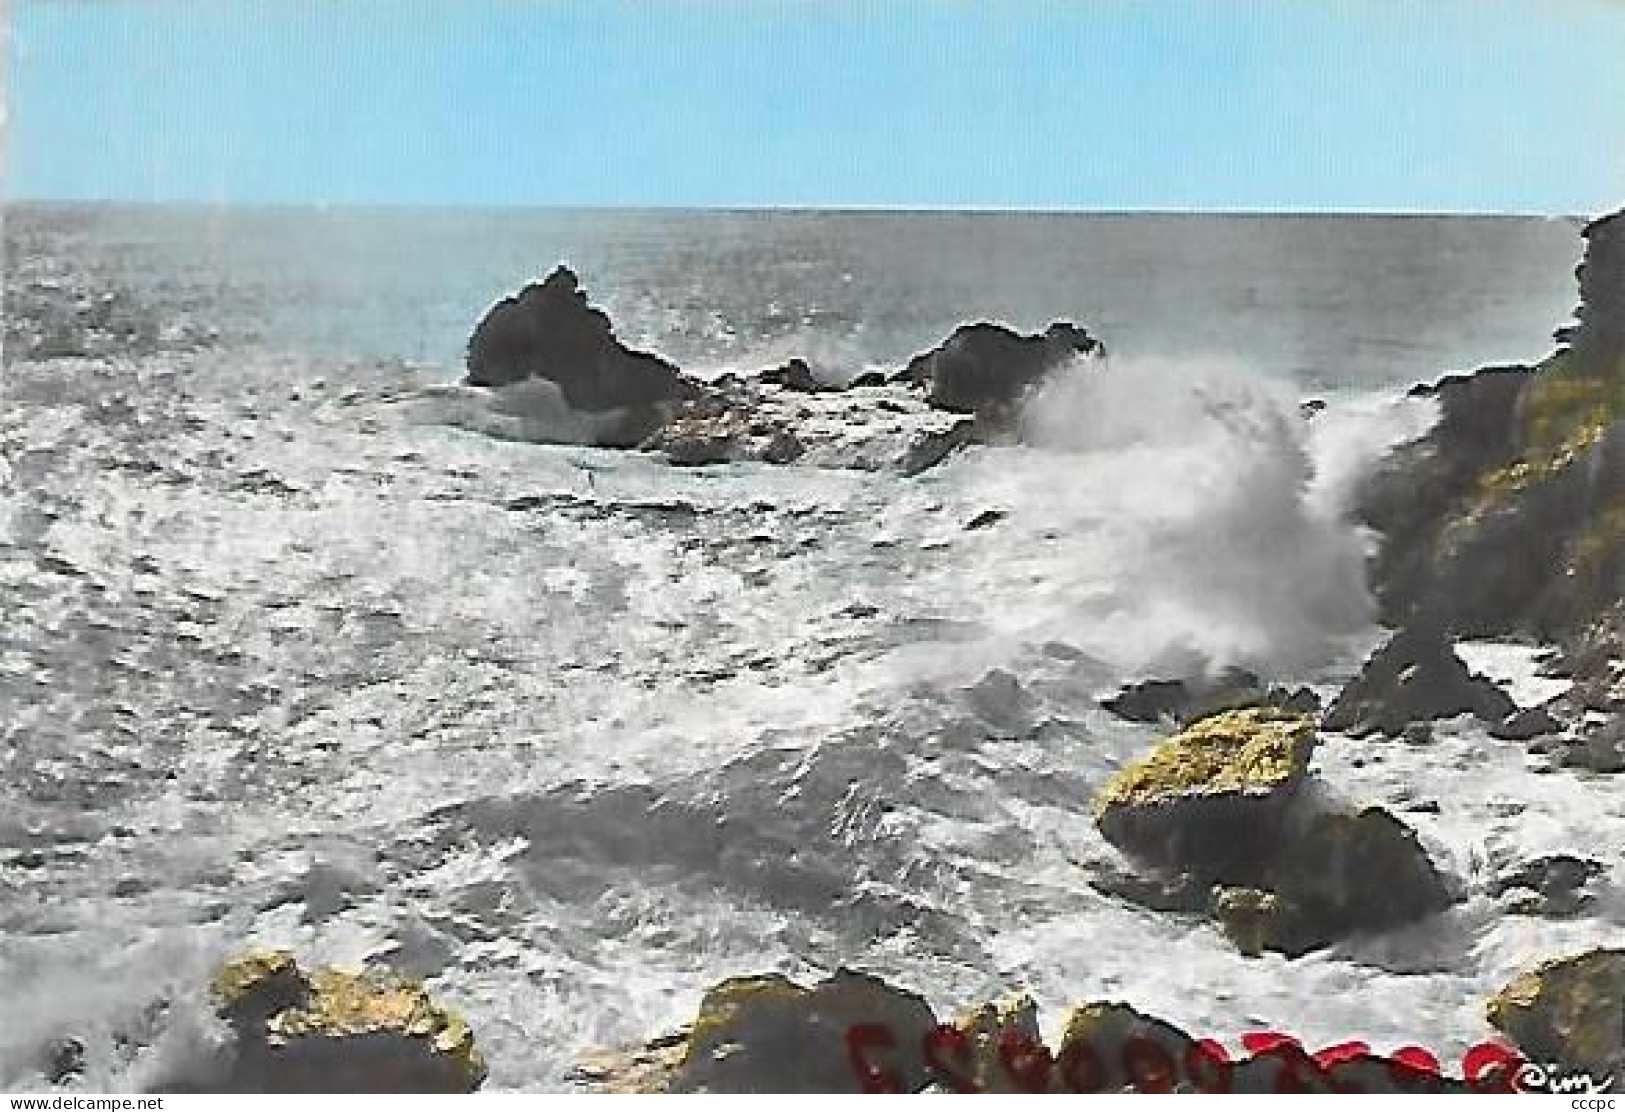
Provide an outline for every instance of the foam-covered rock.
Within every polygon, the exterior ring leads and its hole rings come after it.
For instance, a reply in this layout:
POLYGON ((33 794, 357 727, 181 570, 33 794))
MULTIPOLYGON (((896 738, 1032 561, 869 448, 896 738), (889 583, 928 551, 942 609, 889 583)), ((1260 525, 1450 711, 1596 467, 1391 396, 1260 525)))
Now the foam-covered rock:
POLYGON ((1550 960, 1514 979, 1490 1000, 1486 1013, 1491 1024, 1511 1038, 1534 1063, 1583 1070, 1596 1076, 1625 1077, 1625 949, 1598 949, 1577 955, 1550 960))
POLYGON ((1162 742, 1148 755, 1120 770, 1106 785, 1096 804, 1097 825, 1108 841, 1136 857, 1213 880, 1254 875, 1259 861, 1275 852, 1280 826, 1293 796, 1305 780, 1316 739, 1312 720, 1302 715, 1271 708, 1252 708, 1209 716, 1162 742))
POLYGON ((220 1013, 237 1036, 236 1056, 221 1088, 228 1091, 265 1093, 312 1092, 466 1093, 479 1089, 487 1070, 466 1022, 431 999, 422 987, 382 972, 350 972, 322 968, 306 974, 288 952, 263 950, 225 964, 212 985, 220 1013))
POLYGON ((1471 672, 1439 629, 1424 625, 1401 630, 1370 656, 1358 675, 1345 686, 1322 719, 1322 727, 1359 736, 1377 733, 1398 738, 1410 724, 1470 713, 1488 723, 1499 724, 1518 711, 1514 701, 1490 680, 1471 672))

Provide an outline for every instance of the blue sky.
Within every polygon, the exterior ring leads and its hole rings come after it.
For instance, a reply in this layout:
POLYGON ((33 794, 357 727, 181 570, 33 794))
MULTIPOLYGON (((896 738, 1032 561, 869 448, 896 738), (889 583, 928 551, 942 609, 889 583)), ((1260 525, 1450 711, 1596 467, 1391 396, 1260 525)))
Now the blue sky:
POLYGON ((304 203, 942 207, 1110 209, 1443 211, 1589 213, 1625 203, 1625 0, 123 0, 14 0, 7 192, 11 197, 304 203))

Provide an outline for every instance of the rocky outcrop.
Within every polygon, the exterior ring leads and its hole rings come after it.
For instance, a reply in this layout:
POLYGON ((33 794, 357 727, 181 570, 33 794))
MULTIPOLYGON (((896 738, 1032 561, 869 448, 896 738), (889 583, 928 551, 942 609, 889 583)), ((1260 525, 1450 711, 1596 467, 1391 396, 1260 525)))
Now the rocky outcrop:
POLYGON ((252 953, 223 967, 213 982, 218 1009, 236 1036, 236 1052, 227 1079, 208 1088, 251 1093, 464 1093, 478 1090, 487 1073, 469 1028, 458 1016, 434 1002, 420 986, 377 972, 347 972, 323 968, 307 974, 286 951, 252 953))
POLYGON ((1399 631, 1367 660, 1359 674, 1346 685, 1322 719, 1323 728, 1362 737, 1377 732, 1393 738, 1402 735, 1410 724, 1471 714, 1490 724, 1501 724, 1519 710, 1513 700, 1490 680, 1471 672, 1439 629, 1424 624, 1399 631))
POLYGON ((1490 1023, 1510 1037, 1533 1063, 1586 1071, 1599 1079, 1606 1076, 1625 1079, 1625 949, 1600 949, 1574 956, 1548 961, 1514 979, 1491 1000, 1486 1011, 1490 1023))
POLYGON ((960 326, 941 346, 913 358, 897 379, 924 387, 931 404, 949 411, 972 414, 992 426, 1010 426, 1023 397, 1049 374, 1078 357, 1105 354, 1099 342, 1082 329, 1068 322, 1056 322, 1040 335, 1022 335, 998 324, 980 323, 960 326))
POLYGON ((1386 622, 1399 626, 1421 617, 1452 635, 1526 634, 1555 640, 1571 638, 1625 597, 1625 327, 1625 264, 1621 213, 1590 224, 1581 270, 1578 324, 1558 334, 1565 346, 1537 367, 1494 368, 1423 391, 1438 398, 1442 416, 1430 434, 1396 452, 1362 493, 1361 514, 1383 537, 1371 574, 1386 622))
POLYGON ((1265 684, 1256 674, 1241 668, 1228 668, 1214 677, 1189 681, 1150 679, 1129 684, 1101 703, 1105 709, 1126 720, 1144 723, 1173 722, 1186 725, 1215 713, 1258 706, 1271 707, 1306 715, 1317 714, 1320 709, 1319 697, 1309 688, 1288 689, 1265 684))
POLYGON ((1106 785, 1097 802, 1096 822, 1107 841, 1142 860, 1191 872, 1204 880, 1220 881, 1251 873, 1258 859, 1269 854, 1295 792, 1305 782, 1316 739, 1312 721, 1304 716, 1262 707, 1213 715, 1162 742, 1150 754, 1120 770, 1106 785))
POLYGON ((689 466, 750 462, 919 474, 975 439, 957 427, 970 421, 929 407, 920 397, 888 389, 889 408, 882 408, 876 400, 848 392, 806 392, 745 379, 703 400, 681 404, 639 447, 658 454, 674 465, 689 466))
POLYGON ((1345 812, 1300 799, 1315 741, 1310 719, 1266 707, 1206 717, 1156 747, 1147 757, 1121 770, 1103 790, 1096 817, 1105 839, 1161 873, 1134 885, 1108 871, 1090 880, 1096 890, 1167 910, 1186 910, 1198 889, 1207 892, 1206 911, 1242 952, 1255 955, 1269 949, 1296 956, 1356 932, 1390 929, 1442 911, 1455 896, 1409 827, 1380 807, 1345 812))
POLYGON ((600 435, 605 446, 631 447, 652 433, 663 421, 670 406, 704 396, 704 389, 660 357, 629 349, 616 338, 608 316, 590 304, 573 271, 561 265, 544 280, 496 303, 478 324, 467 346, 467 383, 476 386, 505 386, 531 379, 544 379, 556 384, 570 408, 591 413, 620 413, 621 421, 600 435))
POLYGON ((821 1093, 858 1093, 869 1087, 916 1093, 931 1081, 923 1055, 925 1038, 938 1024, 925 1000, 866 974, 843 970, 809 989, 777 974, 731 978, 707 990, 691 1028, 630 1051, 596 1056, 576 1069, 575 1080, 601 1092, 821 1093), (873 1055, 856 1064, 853 1058, 865 1048, 873 1055))

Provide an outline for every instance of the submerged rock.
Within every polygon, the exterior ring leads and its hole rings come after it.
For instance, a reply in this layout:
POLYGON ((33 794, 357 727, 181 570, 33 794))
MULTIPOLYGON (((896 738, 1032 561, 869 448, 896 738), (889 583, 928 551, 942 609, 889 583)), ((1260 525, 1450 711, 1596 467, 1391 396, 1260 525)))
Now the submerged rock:
POLYGON ((1096 803, 1097 824, 1108 841, 1138 858, 1215 881, 1255 875, 1260 861, 1273 854, 1289 803, 1305 780, 1316 739, 1311 719, 1269 707, 1224 712, 1204 719, 1159 744, 1150 754, 1120 770, 1108 783, 1096 803))
POLYGON ((464 1093, 478 1090, 487 1072, 469 1028, 460 1017, 433 1002, 422 987, 378 972, 353 973, 323 968, 307 974, 286 951, 253 952, 224 966, 215 977, 214 990, 220 1013, 237 1035, 237 1051, 229 1076, 219 1088, 237 1093, 339 1092, 464 1093))
POLYGON ((496 303, 478 324, 467 346, 467 383, 476 386, 507 386, 537 377, 557 384, 566 403, 575 410, 596 413, 621 411, 620 424, 599 434, 605 446, 631 447, 658 428, 669 406, 704 396, 704 389, 660 357, 629 349, 617 339, 608 316, 590 304, 573 271, 561 265, 544 280, 496 303))
POLYGON ((1082 329, 1068 322, 1056 322, 1040 335, 1022 335, 1000 325, 985 323, 962 325, 938 348, 914 357, 897 378, 925 387, 931 404, 954 412, 971 413, 998 426, 1012 424, 1017 406, 1030 390, 1056 369, 1078 357, 1104 353, 1099 342, 1082 329))
POLYGON ((1514 979, 1491 1000, 1486 1011, 1490 1023, 1510 1037, 1533 1062, 1586 1071, 1599 1079, 1604 1076, 1625 1077, 1625 949, 1597 949, 1578 955, 1551 960, 1514 979))
POLYGON ((1470 671, 1441 631, 1424 625, 1401 630, 1369 658, 1358 675, 1345 686, 1322 720, 1323 728, 1360 736, 1378 733, 1397 738, 1412 724, 1470 713, 1489 723, 1500 723, 1518 710, 1513 700, 1490 680, 1470 671))

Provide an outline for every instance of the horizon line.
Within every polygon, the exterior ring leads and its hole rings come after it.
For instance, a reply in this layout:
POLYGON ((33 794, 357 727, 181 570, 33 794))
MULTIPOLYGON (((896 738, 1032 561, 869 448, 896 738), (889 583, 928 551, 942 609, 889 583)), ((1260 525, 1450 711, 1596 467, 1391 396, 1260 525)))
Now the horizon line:
POLYGON ((536 202, 305 201, 230 201, 190 198, 165 199, 54 197, 8 197, 0 202, 0 208, 106 208, 345 211, 366 212, 541 212, 605 214, 831 215, 1092 217, 1462 219, 1589 222, 1622 209, 1559 213, 1507 210, 1464 210, 1341 207, 1305 209, 1251 207, 1202 209, 1167 207, 1048 208, 1035 206, 835 204, 825 205, 763 204, 615 204, 536 202))

